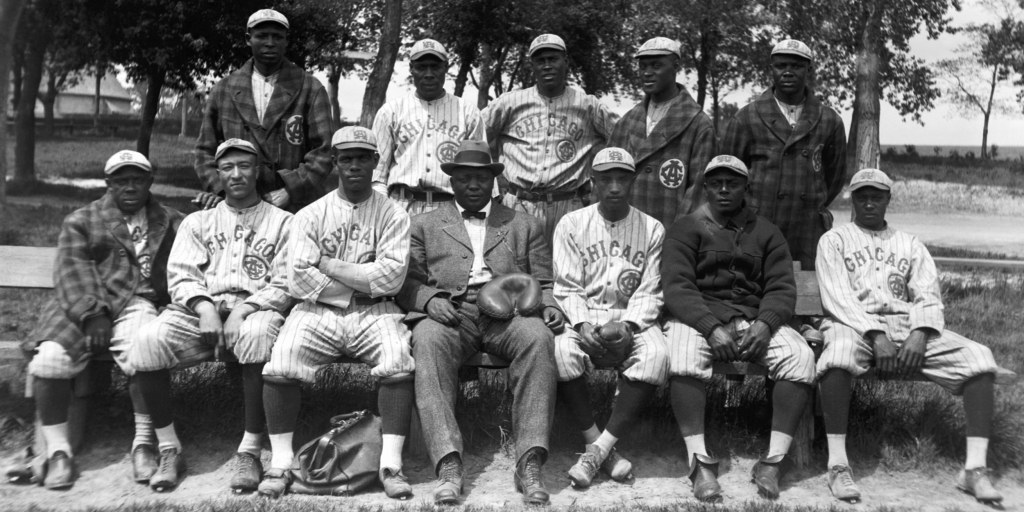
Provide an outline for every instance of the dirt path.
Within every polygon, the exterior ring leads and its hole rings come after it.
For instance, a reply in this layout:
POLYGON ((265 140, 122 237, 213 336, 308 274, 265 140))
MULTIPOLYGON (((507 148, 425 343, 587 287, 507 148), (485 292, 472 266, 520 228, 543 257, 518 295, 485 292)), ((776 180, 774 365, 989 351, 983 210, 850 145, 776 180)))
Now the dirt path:
MULTIPOLYGON (((40 487, 0 484, 0 510, 24 510, 34 506, 70 510, 92 507, 116 507, 131 503, 187 503, 202 500, 232 501, 261 499, 254 496, 234 496, 227 489, 231 440, 191 442, 188 447, 189 475, 175 492, 155 495, 147 487, 130 482, 130 463, 121 440, 96 442, 83 458, 82 475, 72 490, 64 492, 48 491, 40 487)), ((843 505, 831 498, 821 470, 792 473, 783 480, 783 495, 777 502, 782 505, 827 507, 835 505, 852 510, 870 510, 883 506, 937 512, 950 510, 981 511, 993 510, 956 491, 952 483, 953 474, 890 473, 878 468, 857 465, 858 482, 866 498, 856 507, 843 505)), ((626 453, 634 462, 636 479, 630 484, 621 484, 602 478, 586 492, 571 489, 564 472, 575 460, 576 454, 559 452, 552 455, 546 466, 545 482, 552 494, 552 504, 558 509, 579 506, 601 507, 619 504, 627 507, 676 503, 693 500, 689 483, 685 478, 686 467, 681 458, 665 455, 626 453)), ((512 484, 512 459, 497 452, 493 454, 469 454, 466 461, 467 477, 463 503, 467 505, 492 506, 516 505, 521 501, 512 484)), ((734 458, 724 463, 720 480, 725 492, 724 505, 737 506, 749 501, 759 501, 748 478, 754 459, 734 458)), ((414 486, 413 504, 429 503, 434 484, 429 465, 423 457, 407 458, 406 471, 414 486)), ((379 507, 400 504, 386 498, 381 490, 346 498, 304 497, 289 496, 283 499, 296 503, 325 504, 364 505, 379 507)), ((997 485, 1006 497, 1006 510, 1024 510, 1024 481, 1019 473, 1003 478, 997 485)), ((269 452, 264 450, 264 461, 268 460, 269 452)))

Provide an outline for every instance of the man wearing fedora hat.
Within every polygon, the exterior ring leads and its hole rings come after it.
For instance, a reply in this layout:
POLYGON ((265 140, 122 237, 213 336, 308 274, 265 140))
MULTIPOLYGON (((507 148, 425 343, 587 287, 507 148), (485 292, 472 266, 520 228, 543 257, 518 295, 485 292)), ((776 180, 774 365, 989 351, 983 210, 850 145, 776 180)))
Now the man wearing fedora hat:
POLYGON ((492 161, 487 144, 481 141, 463 141, 453 161, 440 166, 449 177, 455 200, 429 213, 414 217, 411 230, 411 253, 408 276, 397 301, 408 313, 405 320, 413 329, 413 355, 417 362, 416 399, 430 458, 440 479, 433 496, 436 504, 456 504, 463 489, 463 443, 454 412, 459 367, 470 355, 482 350, 510 361, 509 375, 514 395, 512 418, 516 460, 514 482, 527 504, 547 504, 550 497, 541 480, 541 468, 547 456, 549 433, 554 410, 556 372, 553 347, 553 334, 563 328, 564 318, 552 295, 551 254, 541 221, 491 200, 494 178, 502 173, 504 165, 492 161), (476 303, 479 289, 492 278, 509 273, 530 273, 542 286, 544 307, 538 316, 516 316, 509 320, 498 320, 482 315, 476 303))
POLYGON ((257 148, 258 191, 267 202, 293 212, 321 197, 327 189, 325 183, 331 171, 330 140, 334 123, 327 92, 319 80, 286 58, 290 23, 284 15, 272 9, 260 9, 247 18, 246 39, 253 57, 214 86, 209 95, 195 149, 195 171, 204 186, 195 201, 207 209, 223 199, 225 193, 218 175, 215 153, 218 146, 227 139, 237 138, 249 141, 257 148))

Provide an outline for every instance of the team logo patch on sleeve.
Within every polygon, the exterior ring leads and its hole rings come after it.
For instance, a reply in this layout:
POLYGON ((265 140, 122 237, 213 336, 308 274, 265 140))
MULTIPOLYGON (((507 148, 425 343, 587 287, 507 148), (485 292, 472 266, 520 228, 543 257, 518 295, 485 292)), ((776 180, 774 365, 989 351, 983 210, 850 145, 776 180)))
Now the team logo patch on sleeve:
POLYGON ((458 149, 458 145, 451 141, 446 141, 439 144, 436 149, 437 159, 442 163, 448 163, 453 161, 458 149))
POLYGON ((242 267, 248 277, 253 280, 261 280, 268 276, 269 272, 269 266, 265 260, 258 256, 254 255, 247 255, 243 258, 242 267))
POLYGON ((565 139, 557 142, 556 151, 557 157, 563 162, 567 162, 571 161, 575 158, 577 150, 575 144, 569 140, 565 139))
POLYGON ((819 143, 815 148, 812 154, 812 166, 815 173, 821 173, 823 165, 822 161, 822 157, 824 145, 819 143))
POLYGON ((905 301, 908 299, 907 286, 905 278, 901 274, 893 273, 889 275, 887 280, 889 289, 893 297, 905 301))
POLYGON ((621 272, 617 280, 617 286, 620 293, 626 297, 631 297, 638 287, 641 281, 641 273, 635 269, 628 269, 621 272))
POLYGON ((292 115, 286 122, 284 129, 285 137, 288 142, 293 145, 302 145, 304 140, 303 125, 303 121, 304 119, 302 115, 292 115))
POLYGON ((686 181, 686 171, 685 166, 681 160, 677 159, 671 159, 666 161, 661 165, 659 173, 659 178, 661 182, 666 188, 673 189, 677 189, 684 185, 686 181))

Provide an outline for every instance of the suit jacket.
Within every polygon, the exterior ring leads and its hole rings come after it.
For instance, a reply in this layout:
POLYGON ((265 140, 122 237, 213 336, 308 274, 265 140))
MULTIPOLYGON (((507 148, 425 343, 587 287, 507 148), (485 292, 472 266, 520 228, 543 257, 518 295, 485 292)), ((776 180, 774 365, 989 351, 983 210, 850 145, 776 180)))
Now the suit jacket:
MULTIPOLYGON (((407 278, 397 297, 398 304, 409 312, 405 321, 412 323, 424 318, 427 301, 437 296, 448 298, 460 295, 466 292, 473 261, 472 245, 462 217, 454 203, 449 202, 436 210, 413 217, 410 233, 410 262, 407 278)), ((518 272, 532 275, 541 283, 544 305, 558 308, 552 293, 551 250, 544 233, 544 223, 537 218, 511 209, 497 202, 492 202, 490 213, 487 218, 484 248, 484 260, 494 276, 518 272)))
MULTIPOLYGON (((106 313, 112 321, 118 317, 143 280, 139 261, 126 223, 112 196, 108 194, 71 214, 63 222, 58 241, 58 251, 54 271, 56 297, 45 306, 38 323, 21 348, 30 355, 41 341, 53 341, 63 345, 72 359, 76 360, 85 353, 83 327, 86 319, 106 313)), ((169 303, 166 269, 170 249, 183 216, 179 211, 162 206, 151 195, 147 203, 148 246, 152 261, 149 281, 156 295, 151 298, 158 308, 169 303)))
POLYGON ((648 137, 646 130, 648 98, 635 106, 616 124, 608 145, 622 148, 632 155, 636 163, 637 177, 631 192, 630 204, 660 221, 667 229, 679 218, 695 210, 702 201, 702 178, 704 169, 715 154, 715 138, 713 123, 682 86, 677 84, 679 94, 671 100, 668 113, 655 127, 648 137))
POLYGON ((206 191, 220 194, 222 190, 217 173, 214 155, 218 144, 230 138, 239 138, 252 142, 259 152, 257 160, 261 171, 258 184, 261 194, 284 187, 290 195, 289 211, 294 212, 321 197, 330 186, 328 178, 332 170, 330 141, 333 134, 333 119, 327 93, 320 81, 291 62, 284 62, 261 124, 254 103, 252 88, 253 63, 251 59, 240 68, 217 83, 209 95, 200 132, 195 149, 195 170, 206 191))

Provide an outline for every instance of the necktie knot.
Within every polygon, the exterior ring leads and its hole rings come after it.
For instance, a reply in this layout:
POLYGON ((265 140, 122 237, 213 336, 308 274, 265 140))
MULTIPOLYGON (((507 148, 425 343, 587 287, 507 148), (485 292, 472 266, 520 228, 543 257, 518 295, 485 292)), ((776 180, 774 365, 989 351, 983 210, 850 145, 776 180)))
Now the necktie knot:
POLYGON ((477 211, 475 212, 467 210, 462 210, 461 214, 464 219, 471 219, 473 218, 482 220, 486 219, 486 214, 482 211, 477 211))

